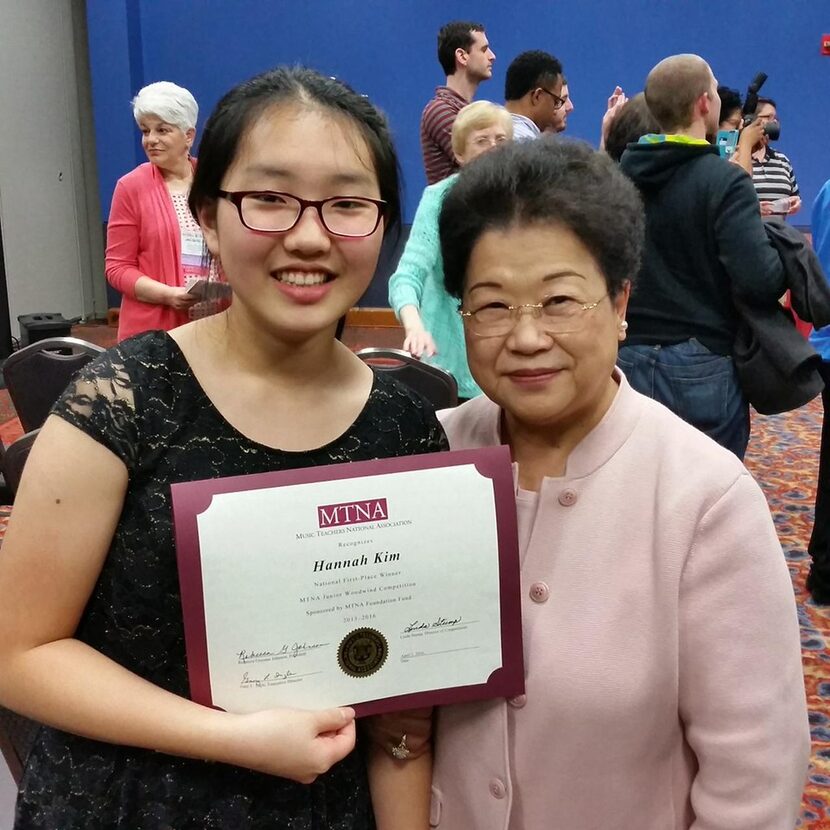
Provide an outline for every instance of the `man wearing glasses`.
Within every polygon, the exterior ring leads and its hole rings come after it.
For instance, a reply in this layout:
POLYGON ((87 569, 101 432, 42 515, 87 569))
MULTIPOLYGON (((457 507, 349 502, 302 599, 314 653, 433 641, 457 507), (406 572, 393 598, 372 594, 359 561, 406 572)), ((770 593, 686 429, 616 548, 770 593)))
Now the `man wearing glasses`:
POLYGON ((545 51, 533 50, 519 54, 511 63, 507 70, 505 85, 505 108, 511 113, 514 124, 514 141, 533 140, 546 131, 557 132, 563 131, 569 110, 567 93, 563 89, 565 83, 562 66, 558 59, 545 51))
MULTIPOLYGON (((760 203, 761 216, 783 216, 797 213, 801 206, 800 192, 792 164, 786 155, 770 147, 770 137, 765 131, 752 153, 752 177, 760 203)), ((773 123, 778 124, 776 104, 772 99, 758 97, 755 121, 762 125, 773 123)), ((775 132, 776 139, 780 131, 780 127, 775 132)))

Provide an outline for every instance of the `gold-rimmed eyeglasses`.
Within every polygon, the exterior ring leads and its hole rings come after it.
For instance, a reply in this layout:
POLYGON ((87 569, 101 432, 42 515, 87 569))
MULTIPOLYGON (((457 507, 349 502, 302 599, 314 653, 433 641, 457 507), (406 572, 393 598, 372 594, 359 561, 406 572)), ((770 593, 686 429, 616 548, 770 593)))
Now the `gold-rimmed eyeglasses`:
POLYGON ((504 336, 511 332, 517 323, 520 315, 526 311, 539 321, 544 331, 554 335, 574 333, 584 328, 586 313, 596 308, 609 294, 605 294, 593 303, 582 303, 571 298, 557 295, 545 298, 541 302, 515 305, 509 305, 499 302, 492 302, 471 310, 459 309, 460 315, 473 334, 479 337, 495 337, 504 336))

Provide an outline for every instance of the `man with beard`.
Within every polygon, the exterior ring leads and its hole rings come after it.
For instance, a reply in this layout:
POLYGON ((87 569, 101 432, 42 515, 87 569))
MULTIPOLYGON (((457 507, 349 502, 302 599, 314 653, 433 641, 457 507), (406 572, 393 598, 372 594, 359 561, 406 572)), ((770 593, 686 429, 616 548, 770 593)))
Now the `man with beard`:
POLYGON ((465 21, 455 21, 445 25, 438 33, 438 59, 447 76, 445 85, 436 88, 434 97, 426 105, 421 116, 420 135, 425 171, 428 184, 432 185, 448 177, 460 168, 452 149, 451 133, 454 120, 461 108, 471 102, 480 83, 491 78, 493 64, 496 57, 491 49, 482 24, 465 21))
POLYGON ((623 153, 621 167, 640 189, 646 208, 646 241, 643 262, 628 308, 628 342, 620 349, 619 364, 634 389, 656 399, 743 459, 749 436, 749 411, 731 357, 738 325, 734 297, 751 306, 773 304, 785 289, 783 266, 764 230, 752 181, 739 167, 724 160, 708 138, 717 134, 720 110, 717 82, 707 62, 695 55, 675 55, 660 62, 649 74, 644 91, 647 105, 664 132, 645 136, 623 153))

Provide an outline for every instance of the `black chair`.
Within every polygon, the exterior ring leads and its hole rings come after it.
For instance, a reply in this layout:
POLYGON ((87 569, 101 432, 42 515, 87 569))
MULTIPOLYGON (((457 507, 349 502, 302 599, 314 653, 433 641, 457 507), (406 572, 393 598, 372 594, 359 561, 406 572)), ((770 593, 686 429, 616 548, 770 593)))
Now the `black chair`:
POLYGON ((14 441, 10 446, 5 449, 2 461, 3 478, 13 497, 17 492, 25 464, 33 444, 40 431, 39 427, 27 433, 14 441))
POLYGON ((19 786, 29 753, 34 743, 40 724, 4 708, 0 707, 0 751, 15 781, 19 786))
POLYGON ((395 378, 418 392, 431 402, 436 409, 441 409, 455 407, 458 402, 458 393, 457 384, 452 375, 440 368, 423 362, 411 356, 408 352, 396 349, 376 348, 365 348, 355 353, 363 360, 377 370, 387 372, 395 378))
POLYGON ((74 337, 60 337, 41 340, 22 348, 8 357, 3 366, 3 378, 24 431, 29 432, 43 426, 51 408, 69 383, 75 372, 105 350, 96 345, 74 337))
POLYGON ((0 439, 0 505, 12 505, 15 493, 6 480, 4 471, 5 459, 5 447, 0 439))

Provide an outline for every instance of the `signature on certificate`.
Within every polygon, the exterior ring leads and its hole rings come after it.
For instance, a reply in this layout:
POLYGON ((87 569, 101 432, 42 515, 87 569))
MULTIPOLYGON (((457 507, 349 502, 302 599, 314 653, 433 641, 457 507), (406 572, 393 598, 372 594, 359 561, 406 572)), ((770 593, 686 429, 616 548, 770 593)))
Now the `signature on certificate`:
POLYGON ((440 615, 436 620, 430 622, 426 621, 414 620, 403 629, 403 633, 408 633, 421 630, 447 627, 451 628, 462 624, 462 617, 448 618, 440 615))
POLYGON ((330 643, 309 643, 305 641, 295 641, 291 643, 284 643, 275 650, 251 650, 243 649, 237 652, 237 660, 239 664, 244 664, 256 662, 265 662, 287 658, 295 658, 303 656, 310 652, 328 645, 330 643))
POLYGON ((295 676, 295 673, 289 670, 285 672, 270 672, 261 677, 253 677, 247 672, 244 673, 240 686, 245 687, 254 686, 259 688, 276 684, 282 681, 285 681, 295 676))

